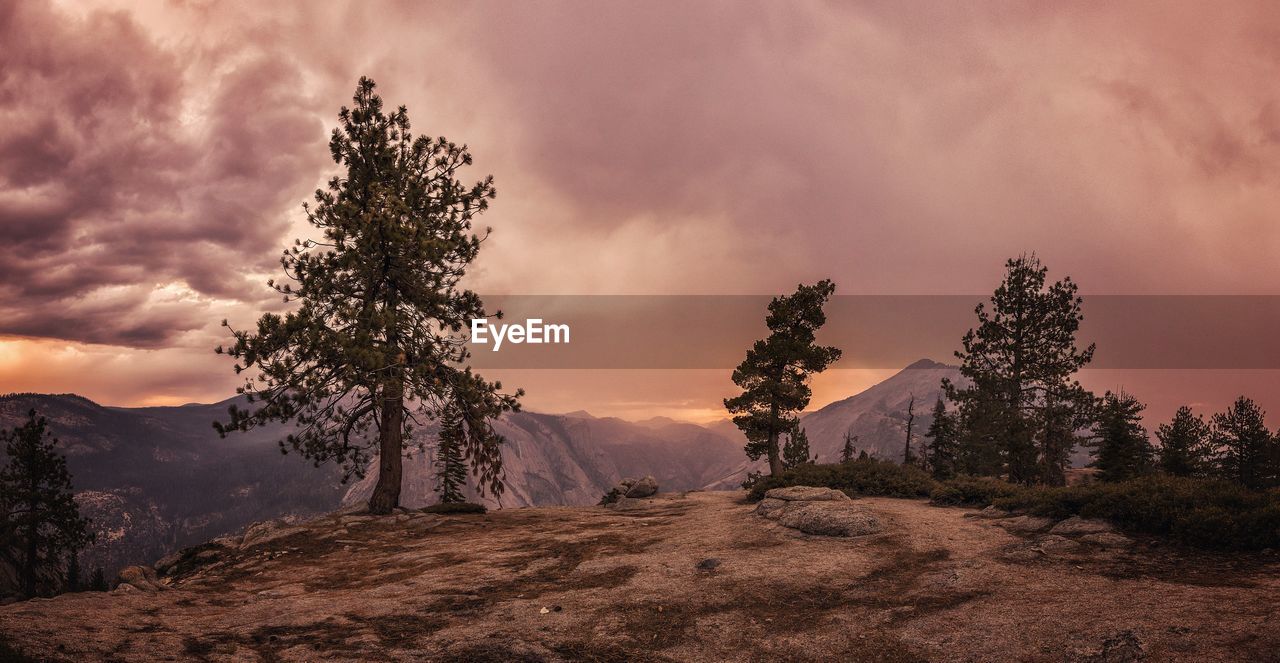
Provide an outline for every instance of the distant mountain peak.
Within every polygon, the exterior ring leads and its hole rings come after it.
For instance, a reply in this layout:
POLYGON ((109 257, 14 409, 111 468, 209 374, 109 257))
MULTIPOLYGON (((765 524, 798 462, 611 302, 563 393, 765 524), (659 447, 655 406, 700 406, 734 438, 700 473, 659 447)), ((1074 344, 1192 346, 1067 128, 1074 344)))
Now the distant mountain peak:
POLYGON ((579 419, 595 419, 595 417, 585 410, 579 410, 571 412, 565 413, 561 416, 568 418, 579 419))
POLYGON ((905 367, 904 370, 915 369, 949 369, 955 367, 926 358, 923 358, 905 367))

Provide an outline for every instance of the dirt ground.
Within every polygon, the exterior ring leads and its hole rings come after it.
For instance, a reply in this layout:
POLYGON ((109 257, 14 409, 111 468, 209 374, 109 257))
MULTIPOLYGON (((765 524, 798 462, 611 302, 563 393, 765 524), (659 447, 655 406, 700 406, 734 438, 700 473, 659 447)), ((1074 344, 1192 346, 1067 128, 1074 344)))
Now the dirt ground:
POLYGON ((922 501, 870 498, 858 500, 886 523, 885 533, 848 540, 806 536, 754 515, 741 492, 666 494, 640 510, 617 512, 600 507, 519 509, 467 516, 408 514, 379 518, 327 517, 284 539, 224 555, 173 579, 168 591, 75 594, 0 607, 0 630, 10 646, 38 660, 151 660, 718 661, 850 660, 855 661, 1155 661, 1280 661, 1280 565, 1274 555, 1230 556, 1180 551, 1147 539, 1119 550, 1074 543, 1052 546, 1032 535, 1018 535, 970 510, 930 506, 922 501))

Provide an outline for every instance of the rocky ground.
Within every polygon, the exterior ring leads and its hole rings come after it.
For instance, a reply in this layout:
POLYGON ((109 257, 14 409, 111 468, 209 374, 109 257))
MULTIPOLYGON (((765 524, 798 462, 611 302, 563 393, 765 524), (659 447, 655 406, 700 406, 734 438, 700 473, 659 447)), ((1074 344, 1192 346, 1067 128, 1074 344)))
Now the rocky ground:
POLYGON ((983 661, 1280 660, 1280 561, 1273 555, 1223 556, 1175 550, 1156 541, 1130 540, 1087 521, 1062 524, 975 510, 933 507, 922 501, 864 498, 842 503, 875 522, 878 533, 849 537, 814 536, 757 513, 738 493, 692 493, 626 501, 619 510, 602 507, 515 509, 480 515, 398 514, 386 517, 334 515, 297 527, 262 526, 171 559, 155 584, 135 569, 131 584, 109 593, 84 593, 0 607, 0 630, 10 648, 46 660, 185 660, 692 661, 751 660, 983 661))

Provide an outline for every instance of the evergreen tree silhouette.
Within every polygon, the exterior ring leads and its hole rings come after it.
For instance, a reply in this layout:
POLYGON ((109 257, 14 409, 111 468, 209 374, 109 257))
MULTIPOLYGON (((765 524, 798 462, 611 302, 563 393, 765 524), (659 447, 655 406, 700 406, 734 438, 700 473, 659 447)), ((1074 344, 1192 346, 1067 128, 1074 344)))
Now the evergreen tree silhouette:
POLYGON ((22 594, 27 597, 55 591, 58 587, 43 582, 61 583, 65 580, 62 566, 67 554, 73 554, 93 540, 88 521, 80 516, 73 494, 71 479, 64 457, 55 450, 57 442, 47 430, 47 420, 31 410, 25 423, 0 434, 6 457, 0 476, 0 554, 16 569, 22 594))
POLYGON ((333 461, 344 469, 344 480, 363 475, 374 457, 378 458, 378 479, 368 506, 373 513, 388 513, 399 504, 402 481, 402 455, 418 413, 436 417, 447 403, 460 405, 466 425, 465 452, 483 492, 502 493, 501 440, 489 420, 517 408, 522 391, 504 395, 500 382, 487 382, 465 365, 470 355, 463 332, 474 318, 490 317, 477 294, 458 285, 489 231, 477 235, 471 225, 496 194, 491 176, 467 185, 457 175, 473 161, 467 148, 437 137, 413 136, 405 107, 386 114, 372 80, 361 78, 351 108, 342 107, 329 147, 333 158, 346 172, 315 193, 315 208, 304 206, 309 223, 322 233, 320 239, 297 241, 281 258, 287 281, 268 283, 297 307, 283 316, 265 313, 253 332, 232 330, 236 343, 225 351, 237 360, 235 370, 252 376, 237 391, 247 396, 248 406, 232 405, 228 422, 214 422, 219 434, 242 431, 274 421, 297 423, 297 430, 280 442, 282 451, 294 450, 318 464, 333 461))
POLYGON ((1210 428, 1201 416, 1194 415, 1189 407, 1181 406, 1169 423, 1160 425, 1155 433, 1161 444, 1158 452, 1159 466, 1162 471, 1175 476, 1202 476, 1210 470, 1210 428))
MULTIPOLYGON (((958 404, 962 426, 973 426, 961 436, 962 444, 976 446, 960 455, 975 465, 988 465, 991 452, 997 453, 1002 472, 1012 482, 1030 484, 1061 472, 1075 443, 1074 432, 1065 439, 1046 439, 1045 435, 1060 435, 1068 430, 1054 418, 1063 411, 1088 412, 1094 398, 1072 377, 1092 359, 1093 345, 1081 350, 1076 345, 1076 334, 1083 317, 1078 288, 1068 277, 1051 284, 1047 283, 1047 270, 1033 254, 1006 261, 1006 275, 987 304, 979 304, 975 309, 979 324, 962 338, 963 350, 956 352, 962 375, 970 382, 964 389, 944 378, 943 387, 948 399, 958 404)), ((982 473, 990 473, 993 468, 981 466, 982 473)))
POLYGON ((836 288, 830 280, 823 280, 811 286, 800 285, 794 294, 776 297, 769 303, 766 323, 771 333, 767 338, 756 342, 732 375, 733 382, 744 390, 740 395, 725 399, 724 404, 748 440, 744 450, 752 461, 767 455, 771 475, 779 475, 784 468, 779 441, 780 436, 792 430, 797 424, 796 414, 806 408, 812 395, 808 382, 811 375, 820 372, 840 357, 839 348, 815 345, 815 333, 827 321, 822 307, 836 288))
POLYGON ((1141 424, 1141 413, 1145 406, 1132 396, 1122 391, 1115 393, 1108 391, 1101 400, 1097 412, 1097 419, 1094 430, 1095 436, 1096 456, 1093 466, 1099 469, 1099 478, 1104 481, 1121 481, 1145 474, 1151 470, 1154 451, 1146 431, 1141 424))

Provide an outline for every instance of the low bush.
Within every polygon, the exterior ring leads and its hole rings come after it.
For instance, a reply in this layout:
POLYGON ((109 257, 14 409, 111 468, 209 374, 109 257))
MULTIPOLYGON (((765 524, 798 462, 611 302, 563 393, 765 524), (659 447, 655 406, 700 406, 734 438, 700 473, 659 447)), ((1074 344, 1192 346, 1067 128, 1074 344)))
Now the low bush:
POLYGON ((481 504, 465 502, 442 502, 422 508, 422 511, 426 513, 443 514, 472 514, 477 513, 482 514, 487 512, 487 508, 481 504))
POLYGON ((869 458, 840 464, 804 465, 788 470, 778 477, 762 476, 750 487, 749 500, 760 500, 768 489, 797 485, 837 488, 849 494, 913 498, 929 496, 936 505, 984 506, 991 504, 1003 509, 1058 519, 1074 516, 1105 520, 1130 533, 1152 534, 1195 547, 1230 550, 1257 550, 1280 547, 1280 489, 1258 492, 1227 481, 1154 475, 1113 483, 1099 482, 1064 487, 1020 486, 990 477, 961 476, 944 482, 937 482, 920 468, 869 458))
POLYGON ((861 458, 844 463, 834 464, 804 464, 785 471, 779 476, 763 476, 750 487, 749 499, 756 501, 763 498, 768 489, 799 485, 836 488, 852 495, 870 495, 912 498, 929 496, 937 484, 928 473, 914 466, 903 466, 890 461, 871 458, 861 458))
POLYGON ((1010 497, 1026 489, 993 477, 983 477, 962 475, 943 482, 934 489, 929 497, 936 504, 951 506, 975 506, 982 507, 992 504, 996 499, 1010 497))
POLYGON ((624 497, 624 492, 616 486, 604 494, 597 504, 599 506, 606 506, 617 502, 624 497))
POLYGON ((1244 550, 1280 547, 1280 493, 1256 491, 1225 481, 1156 475, 1115 483, 1100 483, 1058 488, 1038 487, 1024 488, 1011 495, 998 498, 993 503, 999 507, 1052 518, 1076 516, 1106 520, 1127 531, 1158 535, 1198 547, 1244 550))

